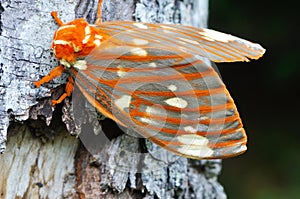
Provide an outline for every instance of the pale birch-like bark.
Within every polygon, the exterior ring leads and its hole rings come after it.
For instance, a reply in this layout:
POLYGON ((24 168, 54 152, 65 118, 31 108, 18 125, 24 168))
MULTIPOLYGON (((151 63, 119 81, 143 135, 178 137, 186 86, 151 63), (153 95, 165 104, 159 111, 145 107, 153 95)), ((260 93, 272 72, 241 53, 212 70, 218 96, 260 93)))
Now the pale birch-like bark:
MULTIPOLYGON (((57 10, 63 21, 67 22, 79 17, 84 17, 91 23, 95 20, 97 4, 95 0, 63 0, 59 1, 17 0, 1 0, 0 9, 0 94, 0 150, 5 153, 0 156, 0 166, 1 198, 140 198, 200 198, 226 198, 223 187, 216 181, 221 169, 221 161, 197 161, 179 157, 164 151, 158 157, 152 152, 158 147, 148 142, 142 143, 150 153, 146 158, 140 159, 120 154, 117 149, 122 148, 126 151, 143 151, 140 140, 124 134, 107 143, 102 142, 98 144, 101 151, 93 158, 77 138, 71 135, 95 126, 85 114, 80 115, 83 119, 80 124, 75 125, 73 120, 74 112, 70 111, 70 100, 54 108, 50 104, 50 95, 58 95, 63 90, 63 86, 58 86, 65 81, 64 77, 55 80, 39 89, 33 88, 32 82, 47 74, 57 63, 50 50, 53 33, 57 27, 50 15, 50 11, 57 10), (120 169, 118 165, 126 165, 126 170, 120 169), (168 163, 168 159, 176 158, 172 163, 168 163)), ((198 26, 206 26, 208 9, 208 0, 159 0, 155 1, 141 0, 104 0, 103 11, 103 20, 134 20, 155 23, 179 23, 198 26)))

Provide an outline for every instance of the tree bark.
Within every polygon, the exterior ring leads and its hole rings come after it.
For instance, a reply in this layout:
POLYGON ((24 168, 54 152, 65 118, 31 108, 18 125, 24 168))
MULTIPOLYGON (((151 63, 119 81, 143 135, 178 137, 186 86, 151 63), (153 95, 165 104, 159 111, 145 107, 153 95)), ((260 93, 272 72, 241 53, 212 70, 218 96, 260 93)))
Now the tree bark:
MULTIPOLYGON (((223 188, 216 179, 221 170, 221 160, 200 161, 192 160, 177 156, 160 148, 146 140, 137 138, 126 134, 112 136, 104 142, 102 130, 108 129, 110 135, 116 133, 117 128, 112 128, 109 120, 98 122, 98 115, 91 113, 89 104, 81 101, 76 103, 77 96, 72 100, 68 99, 56 107, 51 107, 51 97, 59 96, 64 88, 65 77, 57 78, 39 89, 33 88, 32 83, 48 73, 57 63, 50 48, 54 31, 57 27, 50 15, 50 11, 57 10, 64 23, 80 17, 86 18, 91 24, 96 20, 97 0, 74 0, 48 1, 26 0, 1 0, 0 7, 0 105, 0 152, 5 154, 0 155, 0 166, 1 198, 178 198, 226 198, 223 188), (96 134, 86 136, 85 132, 89 131, 101 133, 100 139, 96 134), (97 146, 95 151, 89 151, 89 144, 97 146)), ((104 0, 102 8, 103 21, 112 20, 133 20, 154 23, 178 23, 205 27, 207 22, 208 4, 207 0, 159 0, 155 1, 141 0, 104 0)))

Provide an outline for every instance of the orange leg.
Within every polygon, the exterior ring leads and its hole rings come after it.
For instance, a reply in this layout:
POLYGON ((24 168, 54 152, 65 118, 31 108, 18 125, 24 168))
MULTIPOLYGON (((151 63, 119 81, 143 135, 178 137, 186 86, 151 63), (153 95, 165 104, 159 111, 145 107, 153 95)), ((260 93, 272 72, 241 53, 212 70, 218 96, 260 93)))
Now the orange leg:
MULTIPOLYGON (((41 79, 41 80, 34 82, 34 84, 36 87, 40 87, 42 84, 46 83, 55 78, 61 76, 65 69, 62 65, 58 65, 60 66, 55 67, 49 74, 41 79)), ((69 76, 67 81, 65 89, 65 93, 60 96, 58 100, 52 100, 52 105, 58 104, 62 102, 65 98, 71 96, 73 89, 74 85, 74 81, 72 77, 73 76, 69 76)))
POLYGON ((66 86, 65 89, 65 93, 64 93, 59 97, 60 98, 56 100, 52 100, 52 105, 58 104, 62 102, 65 98, 71 96, 71 95, 73 91, 74 85, 74 81, 72 77, 73 76, 69 76, 67 80, 66 86))
POLYGON ((34 84, 37 88, 41 86, 42 84, 46 83, 55 78, 61 76, 65 69, 62 65, 60 65, 51 70, 49 74, 41 79, 41 80, 34 82, 34 84))
POLYGON ((57 11, 52 11, 51 14, 54 19, 59 26, 63 26, 64 24, 58 17, 57 11))
MULTIPOLYGON (((40 80, 33 83, 36 87, 40 87, 43 84, 48 82, 57 77, 61 76, 65 69, 63 65, 59 65, 50 71, 51 72, 40 80)), ((74 81, 72 77, 70 75, 66 84, 65 91, 57 100, 52 100, 52 105, 58 104, 62 102, 65 98, 70 96, 72 93, 74 85, 74 81)), ((51 14, 54 19, 59 26, 63 26, 64 24, 59 18, 57 13, 58 12, 55 11, 51 12, 51 14)))
POLYGON ((98 4, 97 19, 95 23, 97 25, 102 23, 102 16, 101 9, 103 0, 99 0, 98 4))

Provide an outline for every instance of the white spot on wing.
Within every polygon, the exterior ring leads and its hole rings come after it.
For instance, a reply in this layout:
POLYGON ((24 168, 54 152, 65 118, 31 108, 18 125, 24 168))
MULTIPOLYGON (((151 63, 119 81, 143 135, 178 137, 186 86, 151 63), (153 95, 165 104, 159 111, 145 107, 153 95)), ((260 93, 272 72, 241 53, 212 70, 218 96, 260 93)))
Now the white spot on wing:
POLYGON ((208 29, 203 29, 203 32, 200 31, 199 34, 203 35, 205 38, 206 39, 210 41, 216 41, 227 42, 237 40, 238 40, 240 39, 236 37, 231 35, 227 34, 212 30, 208 29))
POLYGON ((207 146, 209 142, 208 139, 202 136, 195 134, 186 134, 177 137, 177 140, 183 144, 178 150, 180 152, 186 155, 190 156, 201 157, 205 158, 206 157, 211 157, 213 153, 213 150, 207 146))
POLYGON ((188 145, 186 146, 185 146, 178 148, 178 151, 183 154, 190 156, 198 157, 200 158, 204 158, 211 157, 213 154, 213 150, 210 148, 206 146, 200 146, 188 145))
POLYGON ((191 126, 185 126, 184 129, 184 131, 192 133, 196 133, 197 131, 198 130, 191 126))
POLYGON ((247 146, 245 145, 243 145, 239 148, 237 148, 239 149, 234 151, 235 153, 239 153, 247 150, 247 146))
POLYGON ((144 25, 146 24, 140 23, 133 23, 133 25, 141 29, 148 29, 148 26, 144 25))
POLYGON ((149 118, 145 118, 143 117, 139 119, 141 120, 139 121, 149 124, 156 125, 157 123, 157 122, 149 118))
POLYGON ((103 36, 97 34, 96 33, 94 37, 97 39, 101 40, 103 37, 103 36))
POLYGON ((136 45, 147 45, 149 42, 148 41, 143 39, 139 39, 135 38, 134 40, 133 38, 133 43, 136 45))
POLYGON ((210 118, 207 116, 200 116, 199 118, 200 122, 202 120, 206 120, 210 118))
MULTIPOLYGON (((151 106, 147 106, 146 109, 146 113, 150 114, 151 115, 162 115, 162 109, 161 109, 157 107, 151 106)), ((164 111, 163 113, 165 113, 164 111)))
POLYGON ((157 65, 155 62, 151 62, 150 64, 149 62, 149 66, 154 68, 158 66, 157 65))
POLYGON ((131 96, 127 95, 124 95, 118 99, 115 100, 115 104, 121 109, 124 110, 125 108, 129 108, 130 103, 131 99, 131 96))
POLYGON ((168 88, 169 90, 173 91, 173 92, 177 90, 177 86, 175 85, 169 85, 168 88))
POLYGON ((126 74, 126 72, 124 71, 122 66, 120 65, 116 67, 120 70, 117 71, 118 76, 120 77, 124 77, 126 74))
POLYGON ((100 46, 101 45, 101 41, 98 39, 94 40, 93 42, 96 46, 100 46))
POLYGON ((70 63, 65 60, 66 59, 61 59, 60 61, 60 65, 61 64, 66 67, 69 68, 71 67, 70 63))
POLYGON ((188 104, 186 100, 183 99, 178 97, 173 97, 175 98, 171 98, 164 101, 169 105, 172 106, 179 108, 183 108, 187 107, 188 104))
POLYGON ((134 55, 143 56, 147 56, 148 52, 147 54, 147 51, 141 48, 133 48, 129 51, 134 55))
POLYGON ((188 145, 203 147, 203 146, 207 146, 208 142, 209 142, 208 139, 202 136, 195 134, 187 134, 183 135, 179 136, 178 135, 177 140, 183 144, 188 145))
POLYGON ((79 70, 86 70, 87 68, 86 61, 84 60, 78 60, 78 62, 77 60, 73 66, 75 68, 79 70))

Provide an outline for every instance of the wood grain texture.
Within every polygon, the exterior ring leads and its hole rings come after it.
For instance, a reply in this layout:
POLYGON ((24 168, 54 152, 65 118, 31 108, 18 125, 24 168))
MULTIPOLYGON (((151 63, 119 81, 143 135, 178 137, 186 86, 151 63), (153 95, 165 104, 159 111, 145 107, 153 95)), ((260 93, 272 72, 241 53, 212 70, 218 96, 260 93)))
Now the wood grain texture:
MULTIPOLYGON (((74 102, 74 98, 66 101, 61 105, 54 108, 50 106, 50 96, 58 96, 63 90, 61 84, 65 81, 64 77, 55 80, 38 89, 32 88, 32 82, 49 72, 57 63, 50 49, 53 33, 57 27, 50 15, 50 11, 57 10, 62 20, 66 22, 72 20, 76 17, 85 17, 91 24, 95 19, 96 7, 96 1, 76 0, 48 1, 2 0, 0 6, 0 71, 1 75, 0 89, 0 149, 3 153, 5 149, 7 129, 10 123, 7 149, 4 155, 0 156, 1 178, 1 198, 143 198, 226 198, 223 187, 216 181, 221 169, 221 161, 192 161, 185 158, 176 156, 147 141, 141 141, 137 138, 124 134, 106 142, 102 138, 93 137, 98 150, 93 151, 93 156, 84 147, 83 133, 89 130, 102 133, 96 116, 87 111, 92 109, 86 102, 81 100, 83 96, 76 96, 78 102, 74 102), (67 134, 61 120, 65 123, 69 133, 76 135, 80 134, 81 141, 67 134), (141 152, 149 151, 146 156, 130 156, 134 152, 141 152), (72 102, 76 104, 81 112, 72 109, 72 102), (17 126, 16 122, 24 122, 17 126), (19 128, 13 129, 14 124, 19 128)), ((156 1, 138 0, 104 0, 103 8, 103 21, 118 20, 134 20, 155 23, 180 23, 198 26, 206 26, 207 16, 207 1, 198 1, 160 0, 156 1)))

